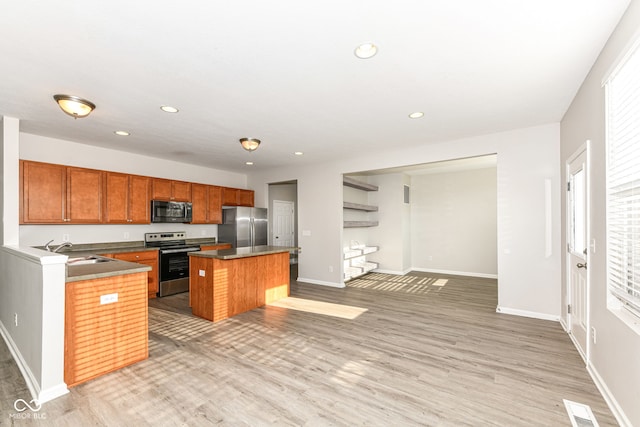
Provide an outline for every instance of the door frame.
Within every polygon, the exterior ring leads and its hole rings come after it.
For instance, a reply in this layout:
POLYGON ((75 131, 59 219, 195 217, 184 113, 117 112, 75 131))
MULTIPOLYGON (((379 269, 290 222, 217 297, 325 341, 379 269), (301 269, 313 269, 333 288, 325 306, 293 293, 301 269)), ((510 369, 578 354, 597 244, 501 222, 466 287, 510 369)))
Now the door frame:
MULTIPOLYGON (((587 366, 590 362, 592 341, 591 324, 591 276, 589 267, 586 270, 586 294, 585 299, 586 319, 586 347, 583 351, 574 338, 572 331, 572 314, 568 312, 567 307, 572 301, 571 271, 572 267, 571 254, 569 248, 571 233, 571 206, 568 192, 565 192, 566 233, 565 234, 566 241, 565 252, 565 273, 566 293, 565 298, 566 306, 561 309, 567 310, 567 323, 566 328, 572 341, 587 366)), ((585 163, 585 224, 586 230, 585 241, 587 248, 587 252, 585 255, 587 266, 590 264, 590 256, 594 249, 594 243, 591 239, 591 229, 590 225, 591 221, 591 170, 591 140, 586 140, 583 144, 578 147, 570 157, 566 160, 565 167, 565 190, 569 184, 571 175, 570 170, 570 164, 584 153, 586 158, 585 163)))

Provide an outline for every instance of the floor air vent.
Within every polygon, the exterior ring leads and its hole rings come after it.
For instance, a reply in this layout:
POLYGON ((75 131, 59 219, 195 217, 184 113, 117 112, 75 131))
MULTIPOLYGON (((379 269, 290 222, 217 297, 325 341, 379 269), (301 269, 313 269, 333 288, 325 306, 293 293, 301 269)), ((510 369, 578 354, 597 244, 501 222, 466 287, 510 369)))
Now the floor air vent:
POLYGON ((589 406, 575 402, 564 399, 564 403, 571 422, 573 427, 599 427, 599 426, 589 406))

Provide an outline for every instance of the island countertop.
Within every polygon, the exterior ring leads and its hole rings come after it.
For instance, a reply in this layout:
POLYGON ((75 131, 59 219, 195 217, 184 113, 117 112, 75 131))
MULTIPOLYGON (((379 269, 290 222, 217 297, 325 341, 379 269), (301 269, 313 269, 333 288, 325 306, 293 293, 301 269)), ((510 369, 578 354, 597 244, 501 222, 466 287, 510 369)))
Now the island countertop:
POLYGON ((227 260, 258 256, 294 251, 299 249, 296 247, 270 246, 264 245, 262 246, 246 247, 229 249, 189 252, 188 255, 194 257, 212 258, 222 260, 227 260))

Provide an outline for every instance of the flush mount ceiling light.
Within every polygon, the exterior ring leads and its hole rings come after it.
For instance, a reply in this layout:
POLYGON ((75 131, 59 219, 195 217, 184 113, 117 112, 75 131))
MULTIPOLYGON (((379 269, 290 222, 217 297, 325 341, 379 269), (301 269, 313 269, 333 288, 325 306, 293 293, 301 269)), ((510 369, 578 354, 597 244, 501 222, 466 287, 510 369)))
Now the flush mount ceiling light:
POLYGON ((115 134, 121 136, 129 136, 130 134, 130 133, 126 131, 118 130, 119 131, 114 131, 115 134))
POLYGON ((299 151, 297 151, 293 153, 294 155, 298 156, 302 156, 303 154, 303 152, 299 151))
POLYGON ((251 152, 256 150, 259 146, 261 142, 259 139, 251 138, 241 138, 239 141, 244 149, 251 152))
POLYGON ((410 114, 409 113, 409 118, 414 119, 421 118, 425 115, 424 114, 423 112, 414 112, 410 114))
POLYGON ((363 59, 367 59, 372 57, 376 55, 378 47, 372 43, 365 43, 360 45, 355 49, 354 53, 358 58, 363 59))
POLYGON ((254 163, 250 161, 246 161, 248 162, 245 162, 245 164, 250 166, 254 164, 254 163))
POLYGON ((65 113, 75 118, 82 118, 87 116, 97 107, 93 103, 87 100, 74 96, 59 94, 53 96, 54 99, 65 113))
POLYGON ((161 106, 160 109, 165 112, 170 113, 177 113, 179 110, 177 108, 169 106, 161 106))

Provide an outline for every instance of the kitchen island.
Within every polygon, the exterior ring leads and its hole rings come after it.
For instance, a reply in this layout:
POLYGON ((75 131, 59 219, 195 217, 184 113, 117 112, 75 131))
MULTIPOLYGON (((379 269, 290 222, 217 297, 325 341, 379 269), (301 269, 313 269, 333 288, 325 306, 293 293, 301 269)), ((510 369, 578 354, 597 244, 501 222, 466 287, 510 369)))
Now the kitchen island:
POLYGON ((289 252, 296 249, 291 247, 267 246, 258 246, 232 249, 190 252, 190 301, 193 315, 216 322, 253 309, 288 296, 290 283, 289 262, 289 252))

